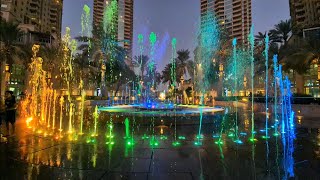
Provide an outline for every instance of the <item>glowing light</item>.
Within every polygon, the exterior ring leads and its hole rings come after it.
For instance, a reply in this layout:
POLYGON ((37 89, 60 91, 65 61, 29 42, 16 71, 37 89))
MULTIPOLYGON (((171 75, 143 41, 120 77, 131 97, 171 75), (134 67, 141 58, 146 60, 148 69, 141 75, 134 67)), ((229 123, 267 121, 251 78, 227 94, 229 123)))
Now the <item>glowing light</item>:
POLYGON ((203 135, 201 134, 199 135, 197 135, 196 138, 199 139, 203 139, 203 135))
POLYGON ((240 132, 239 134, 243 136, 246 136, 248 134, 244 132, 240 132))
POLYGON ((160 138, 162 140, 167 140, 168 139, 167 136, 161 135, 160 138))
POLYGON ((254 138, 250 138, 249 141, 253 143, 257 142, 258 140, 254 138))
POLYGON ((280 134, 277 132, 272 135, 276 136, 279 136, 280 134))
POLYGON ((171 144, 175 147, 180 146, 182 144, 180 142, 176 141, 175 141, 171 144))
MULTIPOLYGON (((94 133, 93 134, 97 135, 97 127, 99 115, 98 110, 98 106, 96 106, 93 114, 94 118, 94 133)), ((110 126, 112 126, 111 124, 110 126)), ((112 130, 112 127, 111 128, 112 130)))
POLYGON ((94 133, 90 135, 92 136, 90 137, 97 137, 99 135, 94 133))
POLYGON ((61 95, 59 103, 60 105, 60 121, 59 126, 60 124, 59 128, 60 126, 59 130, 61 133, 62 129, 62 125, 63 115, 63 111, 64 97, 62 96, 61 95))
POLYGON ((161 92, 159 96, 159 99, 162 101, 164 101, 166 98, 165 92, 161 92))
POLYGON ((239 139, 234 141, 236 144, 243 144, 243 142, 239 139))
POLYGON ((27 118, 26 123, 28 128, 32 128, 30 126, 30 122, 34 119, 32 117, 28 117, 30 118, 27 118))
POLYGON ((150 146, 155 147, 153 146, 158 146, 159 144, 155 137, 156 136, 152 136, 152 138, 150 140, 150 146))
POLYGON ((107 140, 106 144, 111 145, 112 145, 116 142, 114 142, 113 127, 112 121, 107 125, 108 129, 108 133, 106 133, 106 136, 107 140))
POLYGON ((133 146, 134 144, 134 143, 133 139, 128 139, 126 142, 126 146, 133 146))
POLYGON ((127 117, 125 120, 125 124, 124 122, 125 126, 125 131, 126 135, 125 138, 130 138, 130 127, 129 120, 127 117))
POLYGON ((145 134, 142 136, 143 141, 145 139, 149 139, 149 136, 145 134))

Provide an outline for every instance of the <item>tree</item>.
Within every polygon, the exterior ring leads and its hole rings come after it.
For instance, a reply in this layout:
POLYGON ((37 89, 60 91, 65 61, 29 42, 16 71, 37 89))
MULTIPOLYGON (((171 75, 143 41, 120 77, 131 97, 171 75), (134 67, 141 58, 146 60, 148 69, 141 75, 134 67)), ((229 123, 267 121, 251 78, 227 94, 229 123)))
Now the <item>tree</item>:
POLYGON ((113 82, 112 80, 108 80, 114 85, 115 94, 117 94, 121 86, 129 82, 135 82, 136 78, 136 76, 133 70, 126 64, 120 61, 116 61, 116 63, 114 66, 114 73, 119 75, 113 77, 113 82))
POLYGON ((272 39, 271 37, 272 42, 282 43, 280 44, 286 46, 288 42, 290 36, 292 32, 292 26, 290 18, 289 20, 284 20, 286 21, 281 20, 279 23, 274 26, 274 29, 270 30, 271 35, 272 39))
POLYGON ((22 32, 21 31, 18 27, 18 25, 11 22, 7 22, 1 19, 0 22, 0 34, 1 46, 0 50, 1 64, 1 95, 4 95, 5 87, 5 78, 6 74, 5 69, 6 64, 8 64, 10 68, 14 62, 19 60, 19 59, 24 57, 24 53, 21 47, 18 43, 18 39, 22 36, 22 32))
POLYGON ((187 72, 187 70, 192 78, 193 78, 194 61, 190 60, 190 54, 189 50, 186 50, 182 49, 177 51, 177 55, 178 55, 176 59, 177 64, 176 69, 177 74, 177 78, 181 78, 181 76, 185 75, 187 72))
MULTIPOLYGON (((112 89, 117 90, 121 86, 124 81, 116 81, 119 77, 120 72, 128 71, 133 72, 124 61, 127 57, 127 51, 122 47, 118 44, 123 41, 117 41, 111 32, 105 32, 102 24, 98 26, 94 26, 92 34, 93 34, 93 37, 89 37, 83 36, 76 37, 76 40, 81 43, 78 47, 78 50, 82 51, 82 53, 78 55, 76 61, 80 67, 82 67, 81 71, 87 71, 81 74, 93 74, 95 78, 90 80, 96 80, 97 86, 102 86, 102 81, 112 89), (109 73, 106 73, 105 79, 101 79, 102 66, 106 66, 106 71, 109 73)), ((90 78, 87 76, 82 76, 83 79, 90 78)))
MULTIPOLYGON (((178 55, 175 62, 176 62, 176 66, 175 64, 176 70, 175 69, 176 75, 176 82, 180 82, 180 78, 186 74, 188 70, 190 77, 193 78, 194 61, 190 60, 190 54, 189 50, 178 50, 177 53, 178 55)), ((161 78, 163 83, 171 82, 169 83, 173 84, 171 74, 172 63, 168 63, 170 64, 167 64, 162 72, 161 78)))
POLYGON ((311 38, 309 39, 300 39, 300 43, 289 45, 285 48, 281 49, 281 51, 283 58, 282 57, 281 61, 283 64, 283 69, 287 71, 291 69, 298 73, 298 74, 302 74, 306 73, 312 63, 318 63, 319 66, 320 54, 320 42, 316 39, 311 38))
POLYGON ((266 35, 267 37, 267 32, 261 33, 263 32, 258 32, 257 36, 256 34, 255 37, 255 41, 259 44, 257 45, 262 45, 265 41, 266 35))
MULTIPOLYGON (((170 82, 170 84, 174 83, 172 82, 171 73, 172 63, 169 63, 169 65, 168 63, 162 71, 162 73, 161 77, 162 83, 165 83, 170 82)), ((176 81, 177 82, 178 82, 180 78, 180 77, 178 78, 177 76, 176 81)))
POLYGON ((146 55, 140 55, 138 56, 134 56, 134 60, 133 63, 134 67, 135 67, 139 68, 141 80, 143 81, 145 72, 149 61, 149 57, 146 55))

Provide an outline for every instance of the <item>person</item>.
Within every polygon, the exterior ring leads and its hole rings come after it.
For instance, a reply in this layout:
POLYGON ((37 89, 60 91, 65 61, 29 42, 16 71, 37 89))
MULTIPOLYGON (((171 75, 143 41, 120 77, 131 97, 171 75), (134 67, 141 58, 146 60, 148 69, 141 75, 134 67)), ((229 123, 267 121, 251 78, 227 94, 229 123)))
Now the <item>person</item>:
POLYGON ((10 134, 9 123, 11 124, 12 128, 12 135, 16 134, 15 133, 15 129, 16 113, 16 103, 15 96, 14 96, 12 91, 6 91, 5 96, 5 104, 6 122, 7 136, 11 135, 10 134))

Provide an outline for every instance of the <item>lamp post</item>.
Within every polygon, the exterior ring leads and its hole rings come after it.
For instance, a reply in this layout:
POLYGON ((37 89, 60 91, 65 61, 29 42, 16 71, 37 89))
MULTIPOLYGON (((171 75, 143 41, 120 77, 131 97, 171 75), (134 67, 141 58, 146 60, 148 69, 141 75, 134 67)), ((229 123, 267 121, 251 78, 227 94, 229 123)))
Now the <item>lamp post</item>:
POLYGON ((6 91, 9 87, 8 88, 10 81, 10 69, 11 69, 9 65, 7 64, 6 63, 5 70, 5 89, 6 91))

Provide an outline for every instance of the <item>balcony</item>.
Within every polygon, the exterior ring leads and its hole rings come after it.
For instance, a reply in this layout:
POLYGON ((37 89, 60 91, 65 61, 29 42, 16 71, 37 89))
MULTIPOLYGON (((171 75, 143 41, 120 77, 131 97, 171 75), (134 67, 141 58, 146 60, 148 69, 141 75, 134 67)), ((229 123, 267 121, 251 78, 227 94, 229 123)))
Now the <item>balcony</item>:
POLYGON ((303 15, 296 15, 296 20, 299 21, 304 21, 305 20, 305 16, 303 15))
POLYGON ((30 8, 40 8, 40 2, 37 0, 32 0, 29 5, 30 5, 30 8))
POLYGON ((233 28, 233 32, 237 32, 240 31, 241 32, 242 30, 242 26, 237 26, 233 28))

